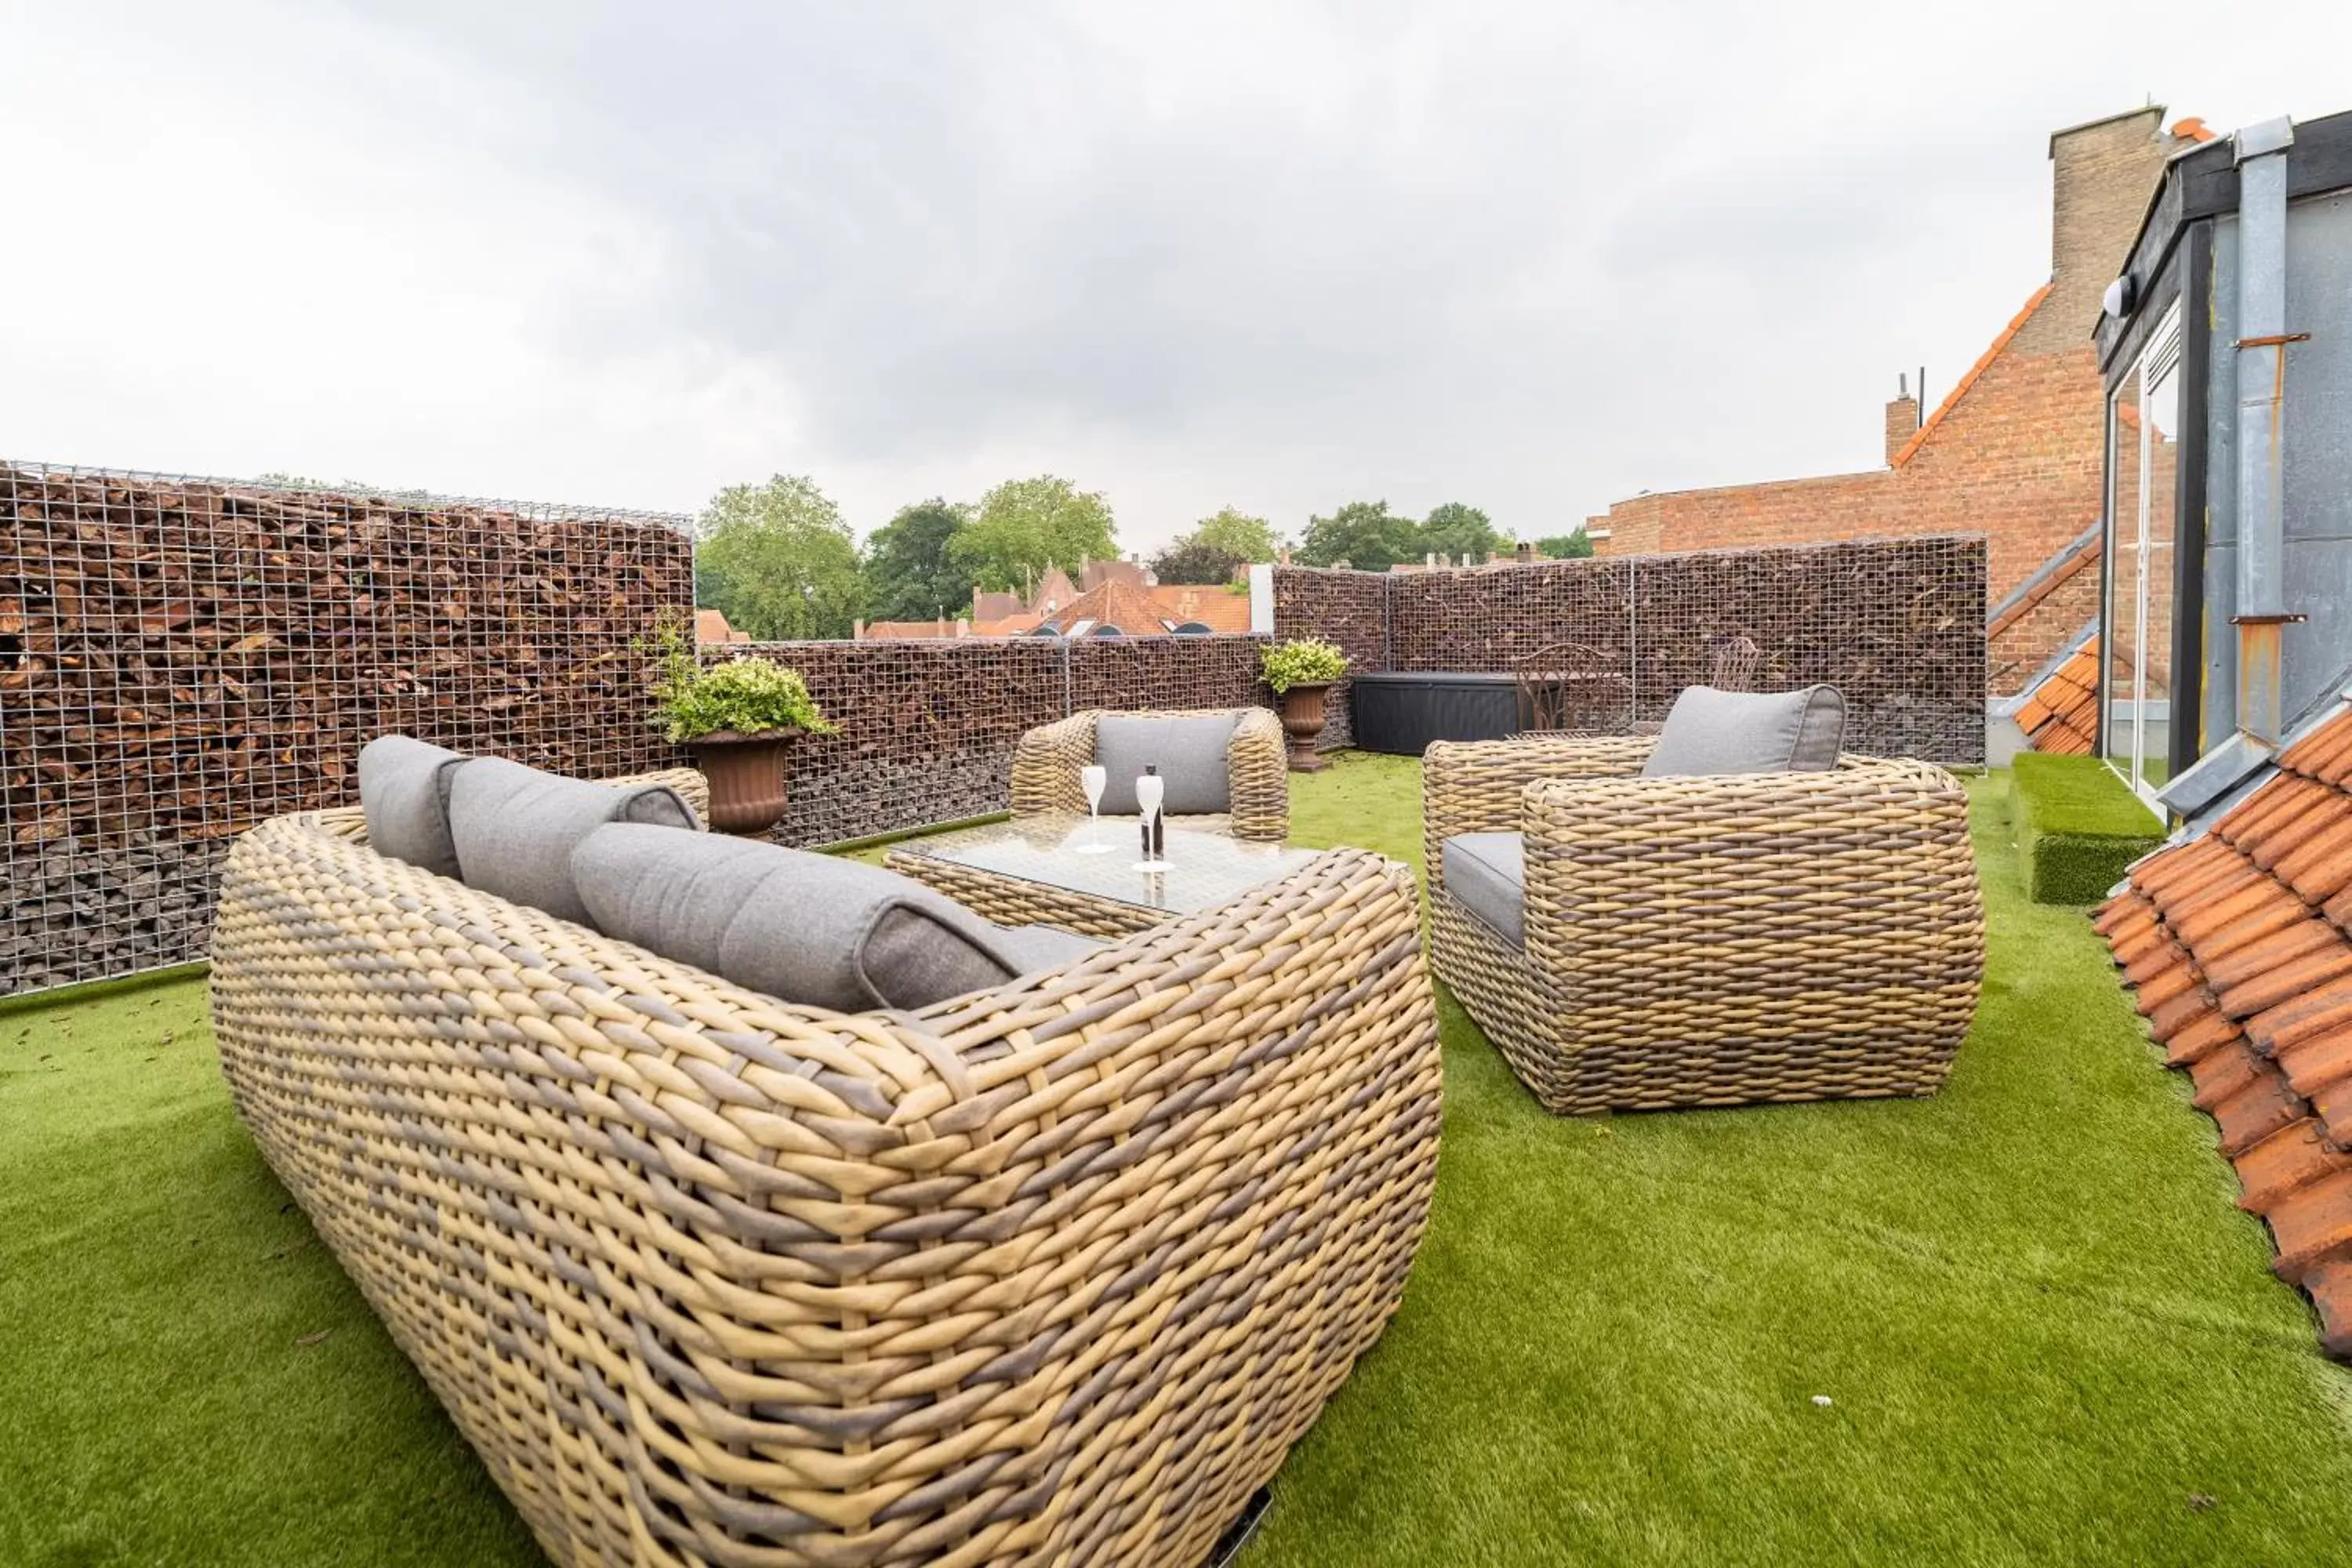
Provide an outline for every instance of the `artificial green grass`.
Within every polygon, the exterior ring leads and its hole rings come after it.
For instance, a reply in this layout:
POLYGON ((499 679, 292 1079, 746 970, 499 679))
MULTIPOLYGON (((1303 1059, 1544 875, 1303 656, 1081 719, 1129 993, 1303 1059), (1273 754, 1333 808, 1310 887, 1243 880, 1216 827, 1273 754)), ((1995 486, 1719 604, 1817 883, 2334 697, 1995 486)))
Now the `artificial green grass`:
MULTIPOLYGON (((1561 1121, 1541 1112, 1452 1003, 1441 997, 1448 1099, 1436 1210, 1401 1312, 1286 1464, 1247 1568, 1333 1564, 1772 1563, 2315 1563, 2339 1561, 2352 1496, 2352 1379, 2317 1356, 2307 1307, 2269 1275, 2262 1226, 2231 1206, 2232 1182, 2178 1079, 2161 1071, 2081 914, 2032 904, 2006 840, 2006 777, 1974 785, 1990 923, 1990 970, 1977 1027, 1938 1099, 1561 1121)), ((521 1563, 537 1560, 527 1536, 236 1127, 214 1064, 194 984, 0 1020, 0 1563, 521 1563)), ((1419 858, 1418 773, 1409 761, 1349 756, 1293 786, 1296 837, 1419 858)))
POLYGON ((2156 816, 2098 757, 2053 755, 2029 752, 2019 754, 2012 764, 2016 837, 2032 899, 2044 904, 2085 905, 2102 900, 2132 862, 2158 846, 2164 830, 2156 816))

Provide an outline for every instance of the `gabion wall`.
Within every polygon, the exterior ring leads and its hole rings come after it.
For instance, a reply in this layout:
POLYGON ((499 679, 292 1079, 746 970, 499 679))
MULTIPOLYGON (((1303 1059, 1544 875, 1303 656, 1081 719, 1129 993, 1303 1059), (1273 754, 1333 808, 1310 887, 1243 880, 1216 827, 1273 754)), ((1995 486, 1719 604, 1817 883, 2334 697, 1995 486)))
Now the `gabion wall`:
POLYGON ((0 994, 199 959, 209 942, 214 880, 233 836, 264 816, 352 799, 357 748, 378 732, 402 731, 463 750, 499 752, 566 772, 610 774, 656 764, 668 752, 645 723, 644 662, 630 647, 664 610, 691 604, 690 543, 671 520, 646 514, 301 491, 230 482, 0 463, 0 994))
MULTIPOLYGON (((1378 672, 1390 668, 1389 622, 1390 575, 1354 571, 1282 566, 1272 574, 1276 634, 1284 638, 1313 637, 1339 644, 1349 657, 1351 670, 1378 672)), ((1351 682, 1343 680, 1333 687, 1326 698, 1326 727, 1318 741, 1318 751, 1352 745, 1351 682)))
POLYGON ((1255 672, 1264 639, 1244 636, 1056 639, 1041 637, 756 644, 734 651, 790 665, 803 673, 816 701, 842 732, 794 743, 786 815, 772 837, 792 845, 824 844, 1005 810, 1012 753, 1022 732, 1084 708, 1165 709, 1247 706, 1268 700, 1255 672))
MULTIPOLYGON (((601 510, 288 489, 235 482, 0 463, 0 995, 201 958, 209 939, 214 882, 232 837, 265 816, 351 801, 358 747, 392 731, 593 778, 683 762, 649 727, 640 637, 692 604, 691 547, 677 518, 601 510)), ((1846 691, 1855 748, 1969 764, 1983 760, 1984 542, 1947 537, 1395 575, 1282 567, 1273 574, 1277 634, 1338 640, 1362 669, 1505 669, 1546 642, 1581 639, 1623 660, 1648 718, 1704 672, 1708 638, 1744 630, 1764 647, 1768 686, 1829 680, 1846 691)), ((821 844, 1003 810, 1013 748, 1022 731, 1080 708, 1214 708, 1271 701, 1257 675, 1260 637, 1043 638, 754 645, 747 652, 797 666, 844 733, 799 744, 781 841, 821 844)), ((1334 692, 1326 745, 1349 742, 1345 685, 1334 692)))
POLYGON ((1344 641, 1360 670, 1509 672, 1537 649, 1561 640, 1586 644, 1633 679, 1638 719, 1660 719, 1682 688, 1706 679, 1710 642, 1738 632, 1754 638, 1764 655, 1759 685, 1770 690, 1824 681, 1838 687, 1848 700, 1848 743, 1853 750, 1972 766, 1984 763, 1986 671, 1986 545, 1981 536, 1936 536, 1826 544, 1622 557, 1447 571, 1374 574, 1280 567, 1274 575, 1276 636, 1322 636, 1344 641))

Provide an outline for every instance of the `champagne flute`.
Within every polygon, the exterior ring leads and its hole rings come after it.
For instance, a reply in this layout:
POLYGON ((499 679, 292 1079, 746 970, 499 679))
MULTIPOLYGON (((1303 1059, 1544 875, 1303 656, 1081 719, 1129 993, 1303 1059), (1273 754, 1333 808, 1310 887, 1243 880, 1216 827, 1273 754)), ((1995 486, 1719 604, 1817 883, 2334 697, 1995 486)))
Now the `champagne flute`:
MULTIPOLYGON (((1136 781, 1137 800, 1147 830, 1157 820, 1164 795, 1164 780, 1154 771, 1146 773, 1136 781)), ((1147 849, 1146 858, 1136 864, 1135 869, 1146 871, 1164 870, 1167 863, 1147 849)))
POLYGON ((1081 784, 1089 805, 1089 826, 1086 842, 1078 847, 1077 853, 1097 854, 1109 851, 1113 847, 1100 842, 1098 835, 1099 804, 1107 789, 1108 777, 1107 769, 1097 764, 1087 764, 1081 769, 1081 784))

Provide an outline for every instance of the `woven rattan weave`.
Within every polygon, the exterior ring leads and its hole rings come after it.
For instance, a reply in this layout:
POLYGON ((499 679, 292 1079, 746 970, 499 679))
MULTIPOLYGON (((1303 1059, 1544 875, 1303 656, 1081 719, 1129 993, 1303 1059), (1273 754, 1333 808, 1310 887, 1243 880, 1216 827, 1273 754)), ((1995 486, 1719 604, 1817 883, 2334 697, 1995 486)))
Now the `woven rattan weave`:
POLYGON ((1540 1102, 1555 1113, 1931 1093, 1940 1086, 1974 1013, 1983 965, 1983 919, 1961 785, 1943 770, 1922 763, 1845 757, 1835 773, 1644 779, 1633 776, 1655 741, 1640 736, 1432 744, 1423 759, 1427 867, 1432 901, 1432 963, 1540 1102), (1484 831, 1521 831, 1526 863, 1525 947, 1510 943, 1446 892, 1441 845, 1451 835, 1484 831))
MULTIPOLYGON (((1011 769, 1011 810, 1015 816, 1051 813, 1084 816, 1087 810, 1079 771, 1096 761, 1096 726, 1105 710, 1087 710, 1025 732, 1018 742, 1011 769)), ((1227 828, 1237 838, 1279 842, 1287 837, 1287 767, 1285 735, 1279 720, 1269 709, 1242 709, 1228 748, 1231 800, 1227 828)), ((1152 715, 1158 717, 1181 717, 1232 710, 1196 710, 1152 715)), ((1171 825, 1186 820, 1171 815, 1171 825)))
POLYGON ((1048 925, 1097 938, 1119 938, 1229 900, 1251 888, 1302 868, 1314 852, 1240 839, 1224 831, 1223 816, 1171 816, 1164 836, 1168 869, 1149 874, 1135 870, 1139 818, 1119 817, 1096 821, 1045 813, 985 826, 924 836, 894 847, 886 862, 889 868, 925 882, 990 920, 1004 925, 1048 925), (1081 853, 1077 845, 1108 844, 1111 853, 1081 853))
POLYGON ((1431 1204, 1439 1127, 1439 1052, 1410 878, 1376 855, 1339 849, 1226 905, 1160 926, 1066 968, 913 1013, 843 1016, 788 1005, 373 854, 353 811, 272 818, 239 841, 225 869, 212 985, 217 1039, 236 1103, 263 1151, 555 1561, 573 1564, 1197 1564, 1377 1335, 1397 1303, 1431 1204))

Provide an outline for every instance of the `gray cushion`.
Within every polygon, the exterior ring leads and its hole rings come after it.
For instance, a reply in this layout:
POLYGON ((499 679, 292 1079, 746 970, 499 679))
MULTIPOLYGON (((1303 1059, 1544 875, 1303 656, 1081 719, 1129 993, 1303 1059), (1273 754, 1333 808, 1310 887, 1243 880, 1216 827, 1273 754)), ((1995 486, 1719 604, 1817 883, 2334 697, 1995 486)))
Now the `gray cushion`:
POLYGON ((1832 686, 1820 685, 1779 693, 1734 693, 1698 685, 1683 689, 1669 712, 1656 745, 1640 771, 1643 776, 1680 776, 1793 771, 1814 772, 1833 770, 1842 747, 1844 715, 1843 697, 1832 686))
POLYGON ((594 923, 575 886, 571 862, 575 847, 598 826, 619 821, 692 829, 700 826, 691 807, 673 788, 656 784, 620 786, 572 779, 499 758, 475 758, 457 770, 450 803, 450 826, 458 860, 467 885, 576 923, 594 923))
POLYGON ((604 932, 783 1000, 844 1013, 874 1008, 918 1008, 1047 966, 1044 942, 995 926, 918 882, 871 864, 748 840, 615 823, 590 832, 570 858, 582 898, 604 932))
POLYGON ((454 776, 467 758, 460 753, 401 735, 383 735, 367 743, 358 757, 358 784, 371 847, 380 853, 447 878, 459 877, 459 864, 451 833, 448 808, 454 776))
POLYGON ((1522 835, 1516 831, 1458 835, 1445 839, 1442 847, 1444 885, 1445 891, 1514 945, 1524 945, 1524 857, 1522 835))
POLYGON ((1097 722, 1095 760, 1107 770, 1108 778, 1101 811, 1115 816, 1139 813, 1134 783, 1149 765, 1156 765, 1165 782, 1162 810, 1169 815, 1223 813, 1231 810, 1229 747, 1239 712, 1176 717, 1106 712, 1097 722))
POLYGON ((1108 945, 1103 942, 1051 927, 1033 925, 1014 928, 1001 928, 1000 945, 1017 963, 1019 973, 1025 974, 1064 968, 1108 945))

